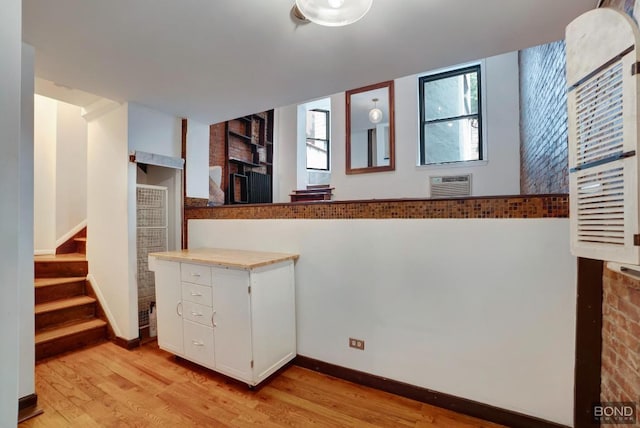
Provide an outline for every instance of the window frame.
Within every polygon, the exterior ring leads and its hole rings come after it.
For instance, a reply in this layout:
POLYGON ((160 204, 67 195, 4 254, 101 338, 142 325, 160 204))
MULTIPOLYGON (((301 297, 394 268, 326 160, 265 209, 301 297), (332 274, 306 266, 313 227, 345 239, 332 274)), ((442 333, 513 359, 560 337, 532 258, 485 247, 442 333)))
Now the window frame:
MULTIPOLYGON (((315 171, 331 171, 330 144, 331 139, 330 134, 331 127, 330 126, 330 110, 318 108, 313 108, 307 110, 305 114, 305 121, 306 119, 306 113, 311 112, 316 112, 325 113, 326 117, 326 139, 312 138, 307 137, 305 131, 305 164, 306 170, 315 171), (310 139, 312 141, 326 141, 326 158, 327 156, 326 168, 310 168, 308 165, 308 155, 307 157, 309 143, 310 139)), ((315 149, 322 150, 317 147, 312 145, 315 149)))
POLYGON ((484 133, 483 113, 484 107, 483 101, 484 95, 482 75, 482 63, 478 63, 455 68, 442 72, 426 75, 419 77, 419 123, 420 129, 419 152, 419 162, 418 166, 463 165, 486 161, 486 151, 484 133), (468 160, 461 160, 446 162, 440 162, 426 163, 426 157, 425 125, 432 123, 437 123, 468 118, 477 116, 478 125, 478 159, 468 160), (425 83, 439 80, 466 74, 474 71, 477 75, 477 114, 472 114, 453 116, 432 120, 425 120, 426 108, 425 110, 424 89, 425 83))

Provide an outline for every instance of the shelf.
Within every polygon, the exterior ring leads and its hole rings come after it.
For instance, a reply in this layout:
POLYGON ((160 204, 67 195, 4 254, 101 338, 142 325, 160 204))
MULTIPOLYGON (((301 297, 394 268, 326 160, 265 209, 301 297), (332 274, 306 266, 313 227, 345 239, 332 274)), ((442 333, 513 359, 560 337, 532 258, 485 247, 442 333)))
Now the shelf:
POLYGON ((232 204, 237 204, 248 203, 248 179, 246 175, 242 174, 230 174, 229 191, 229 202, 232 204), (239 199, 235 199, 236 197, 236 186, 238 186, 240 195, 239 199))
POLYGON ((262 165, 260 164, 259 164, 247 161, 241 159, 233 158, 229 158, 229 162, 235 163, 241 165, 253 167, 258 167, 262 165))
POLYGON ((241 134, 237 132, 230 130, 228 131, 229 135, 244 139, 252 143, 252 137, 247 135, 241 134))
POLYGON ((225 203, 232 204, 257 203, 272 199, 271 183, 273 178, 273 150, 275 145, 273 139, 273 111, 242 116, 226 122, 224 137, 226 159, 223 167, 225 194, 225 203), (265 180, 269 183, 268 189, 263 176, 269 177, 265 180))

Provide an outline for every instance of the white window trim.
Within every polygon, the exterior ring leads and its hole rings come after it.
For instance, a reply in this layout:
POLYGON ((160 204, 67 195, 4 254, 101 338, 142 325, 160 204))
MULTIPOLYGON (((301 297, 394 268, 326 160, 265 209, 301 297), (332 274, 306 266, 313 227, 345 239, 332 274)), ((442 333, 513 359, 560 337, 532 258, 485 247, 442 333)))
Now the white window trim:
POLYGON ((305 155, 304 160, 304 165, 303 169, 307 172, 322 173, 328 174, 332 172, 332 143, 333 131, 332 104, 331 98, 330 96, 324 97, 303 103, 298 105, 298 112, 297 116, 298 128, 300 128, 300 123, 306 123, 306 112, 309 110, 318 109, 327 110, 329 113, 329 145, 328 149, 330 155, 328 161, 328 169, 326 170, 310 169, 306 168, 306 136, 299 135, 298 146, 299 150, 304 150, 305 155))
MULTIPOLYGON (((432 169, 459 168, 463 167, 467 168, 487 166, 489 161, 489 154, 490 154, 487 110, 487 86, 486 59, 464 63, 438 69, 417 75, 418 82, 423 77, 451 71, 472 66, 480 65, 481 81, 480 87, 481 93, 482 138, 483 160, 464 161, 434 164, 426 164, 424 165, 420 163, 420 129, 422 118, 418 117, 417 139, 416 150, 415 154, 416 166, 417 170, 432 169)), ((417 88, 416 95, 417 104, 416 109, 419 117, 420 105, 419 88, 417 88)))

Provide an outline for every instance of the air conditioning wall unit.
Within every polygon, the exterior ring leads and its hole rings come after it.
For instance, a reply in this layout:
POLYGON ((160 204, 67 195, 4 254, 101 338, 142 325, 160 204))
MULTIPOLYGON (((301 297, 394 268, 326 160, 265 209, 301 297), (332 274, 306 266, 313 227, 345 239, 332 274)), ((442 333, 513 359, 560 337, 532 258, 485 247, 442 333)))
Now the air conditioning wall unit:
POLYGON ((578 17, 566 28, 568 103, 571 250, 575 256, 640 265, 640 225, 638 209, 638 80, 639 74, 638 51, 640 36, 637 26, 627 15, 610 8, 597 8, 578 17))
POLYGON ((463 197, 471 195, 471 174, 465 175, 439 176, 430 176, 430 194, 431 198, 442 198, 463 197))

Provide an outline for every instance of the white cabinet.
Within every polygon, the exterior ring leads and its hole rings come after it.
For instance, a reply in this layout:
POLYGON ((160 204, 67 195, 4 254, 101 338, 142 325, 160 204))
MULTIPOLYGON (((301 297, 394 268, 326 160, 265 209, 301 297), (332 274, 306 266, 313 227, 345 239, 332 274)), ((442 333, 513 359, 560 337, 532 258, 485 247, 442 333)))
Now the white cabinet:
POLYGON ((283 366, 296 356, 294 262, 298 255, 202 249, 150 254, 149 267, 155 272, 158 315, 158 343, 161 348, 192 361, 254 386, 283 366))
POLYGON ((182 297, 180 288, 174 285, 180 283, 180 265, 169 261, 150 259, 150 270, 152 262, 156 277, 156 287, 157 329, 163 333, 158 336, 158 343, 160 347, 170 352, 180 355, 184 353, 182 317, 182 297))

